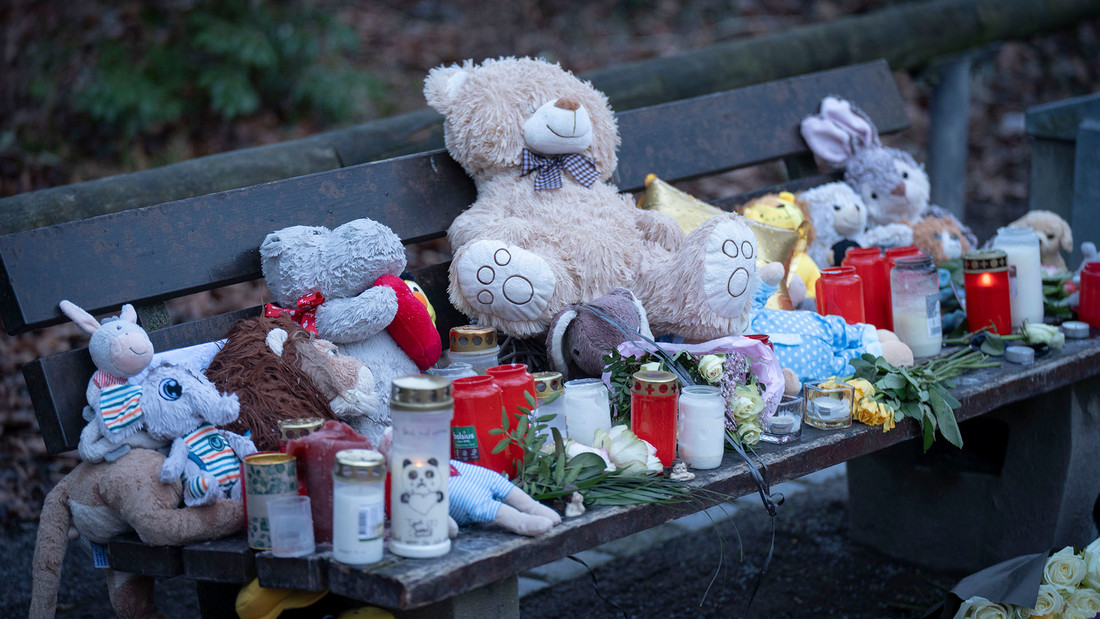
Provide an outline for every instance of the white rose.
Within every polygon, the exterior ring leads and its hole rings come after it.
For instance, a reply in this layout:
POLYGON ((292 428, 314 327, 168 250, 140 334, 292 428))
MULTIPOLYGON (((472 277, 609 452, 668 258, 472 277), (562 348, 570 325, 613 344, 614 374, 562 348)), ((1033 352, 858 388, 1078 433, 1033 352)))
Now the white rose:
POLYGON ((702 356, 698 366, 698 370, 701 376, 709 383, 713 385, 718 383, 722 377, 723 373, 724 355, 711 354, 702 356))
POLYGON ((641 364, 640 370, 645 371, 659 371, 661 368, 661 362, 650 362, 641 364))
MULTIPOLYGON (((1060 619, 1095 619, 1095 614, 1088 611, 1082 611, 1081 609, 1073 607, 1067 607, 1060 616, 1060 619)), ((1054 616, 1058 618, 1058 615, 1054 616)))
POLYGON ((1100 593, 1088 587, 1081 587, 1066 597, 1065 600, 1068 608, 1075 608, 1085 612, 1085 616, 1092 617, 1100 612, 1100 593))
POLYGON ((755 421, 757 415, 764 407, 764 402, 759 392, 755 387, 748 385, 739 386, 734 389, 734 396, 730 398, 730 413, 738 422, 755 421))
POLYGON ((759 442, 762 431, 761 425, 754 419, 750 421, 739 421, 737 428, 737 432, 743 443, 750 445, 754 445, 759 442))
POLYGON ((1032 617, 1047 617, 1061 612, 1065 605, 1065 601, 1059 592, 1053 587, 1049 585, 1041 585, 1039 589, 1038 597, 1034 609, 1029 609, 1022 607, 1017 607, 1017 614, 1020 619, 1028 619, 1032 617))
POLYGON ((1064 594, 1071 593, 1084 577, 1086 572, 1085 560, 1075 554, 1072 547, 1066 547, 1050 557, 1045 565, 1043 573, 1043 582, 1052 586, 1064 594))
POLYGON ((1100 537, 1086 547, 1083 552, 1083 559, 1086 565, 1086 575, 1084 581, 1092 587, 1096 589, 1100 589, 1100 537))
POLYGON ((953 619, 1012 619, 1013 615, 1006 605, 992 602, 985 598, 975 596, 963 602, 953 619))

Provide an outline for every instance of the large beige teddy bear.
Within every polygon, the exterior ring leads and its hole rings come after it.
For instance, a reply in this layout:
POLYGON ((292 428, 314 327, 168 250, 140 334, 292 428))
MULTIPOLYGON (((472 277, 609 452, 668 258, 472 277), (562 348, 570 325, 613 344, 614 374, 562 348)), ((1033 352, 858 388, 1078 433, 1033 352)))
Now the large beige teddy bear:
POLYGON ((660 213, 637 208, 609 182, 617 164, 616 150, 620 142, 616 121, 603 94, 555 64, 527 58, 504 58, 433 69, 425 80, 427 104, 444 115, 447 149, 476 182, 479 199, 453 221, 447 236, 455 252, 450 271, 450 300, 461 312, 513 336, 526 337, 545 332, 553 316, 565 306, 598 298, 618 286, 630 288, 646 308, 654 333, 675 333, 694 341, 742 333, 752 307, 750 285, 755 279, 754 235, 738 214, 719 214, 685 237, 673 220, 660 213))

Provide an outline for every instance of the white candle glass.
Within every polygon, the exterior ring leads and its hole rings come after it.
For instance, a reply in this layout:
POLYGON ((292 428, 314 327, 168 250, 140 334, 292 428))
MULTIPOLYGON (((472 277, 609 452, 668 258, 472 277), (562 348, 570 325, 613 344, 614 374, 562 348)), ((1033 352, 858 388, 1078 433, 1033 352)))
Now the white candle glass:
POLYGON ((929 257, 919 255, 898 257, 890 274, 891 298, 894 332, 900 341, 909 346, 915 357, 926 357, 938 354, 942 347, 942 328, 937 270, 929 257))
POLYGON ((999 229, 993 240, 993 246, 1006 252, 1009 270, 1011 319, 1013 328, 1018 328, 1026 321, 1032 323, 1042 323, 1044 315, 1042 284, 1042 271, 1039 238, 1031 227, 1004 227, 999 229))
POLYGON ((696 469, 712 469, 720 466, 724 455, 725 433, 725 404, 718 387, 693 385, 683 387, 678 402, 678 456, 690 467, 696 469))
POLYGON ((594 441, 596 429, 603 429, 610 432, 611 424, 609 391, 600 379, 591 378, 571 380, 564 383, 564 404, 568 437, 580 443, 591 446, 594 441))
POLYGON ((381 561, 383 557, 383 538, 385 514, 384 503, 384 486, 386 467, 382 454, 374 450, 353 449, 336 452, 333 476, 333 543, 332 550, 334 560, 351 565, 365 565, 381 561))
POLYGON ((783 444, 798 440, 801 436, 803 414, 802 397, 794 395, 784 395, 775 413, 765 421, 761 437, 762 441, 777 444, 783 444))
POLYGON ((548 440, 552 438, 552 429, 557 428, 563 439, 567 437, 566 420, 566 408, 563 396, 563 387, 562 376, 560 372, 550 371, 552 372, 537 372, 533 374, 535 384, 537 407, 533 414, 537 418, 550 415, 555 416, 550 420, 543 423, 547 426, 543 434, 548 440))
POLYGON ((448 534, 448 497, 450 442, 450 424, 453 414, 450 380, 429 375, 399 377, 394 380, 390 407, 393 430, 393 443, 389 457, 391 501, 391 535, 388 548, 396 555, 412 558, 431 558, 449 553, 451 544, 448 534))
POLYGON ((822 385, 829 381, 806 382, 803 387, 803 416, 806 423, 820 429, 826 430, 850 427, 852 422, 854 395, 854 388, 841 382, 839 387, 826 387, 822 385))

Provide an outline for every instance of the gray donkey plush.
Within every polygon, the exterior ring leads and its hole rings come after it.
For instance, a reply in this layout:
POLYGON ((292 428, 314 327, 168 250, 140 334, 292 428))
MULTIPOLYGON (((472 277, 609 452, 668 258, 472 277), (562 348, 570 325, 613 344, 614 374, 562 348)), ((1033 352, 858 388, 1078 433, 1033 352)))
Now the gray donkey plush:
POLYGON ((167 445, 141 431, 141 386, 129 384, 128 379, 139 374, 147 368, 153 358, 154 348, 143 328, 137 325, 136 311, 129 303, 123 306, 120 316, 105 318, 102 324, 87 312, 69 301, 63 299, 59 305, 62 312, 84 331, 90 334, 89 352, 97 370, 89 381, 86 394, 88 404, 82 413, 87 424, 81 434, 78 450, 83 461, 90 462, 114 461, 134 447, 157 449, 167 445))
POLYGON ((141 383, 144 431, 152 438, 172 442, 171 450, 160 471, 159 478, 164 483, 177 483, 182 477, 184 502, 189 506, 208 505, 225 496, 239 501, 242 495, 240 483, 240 463, 244 457, 256 452, 256 447, 249 438, 214 427, 230 423, 239 416, 240 404, 236 394, 220 394, 215 386, 201 374, 185 366, 166 363, 150 370, 141 383))

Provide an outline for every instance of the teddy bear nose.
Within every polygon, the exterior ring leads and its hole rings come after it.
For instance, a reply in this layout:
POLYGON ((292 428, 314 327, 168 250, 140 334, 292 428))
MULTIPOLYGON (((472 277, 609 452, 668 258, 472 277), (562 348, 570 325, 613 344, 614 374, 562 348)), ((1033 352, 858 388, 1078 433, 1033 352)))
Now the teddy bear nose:
POLYGON ((905 196, 905 183, 901 182, 891 190, 890 194, 897 196, 905 196))
POLYGON ((580 103, 574 99, 570 98, 559 98, 555 103, 555 107, 566 110, 570 111, 574 111, 580 108, 580 103))

